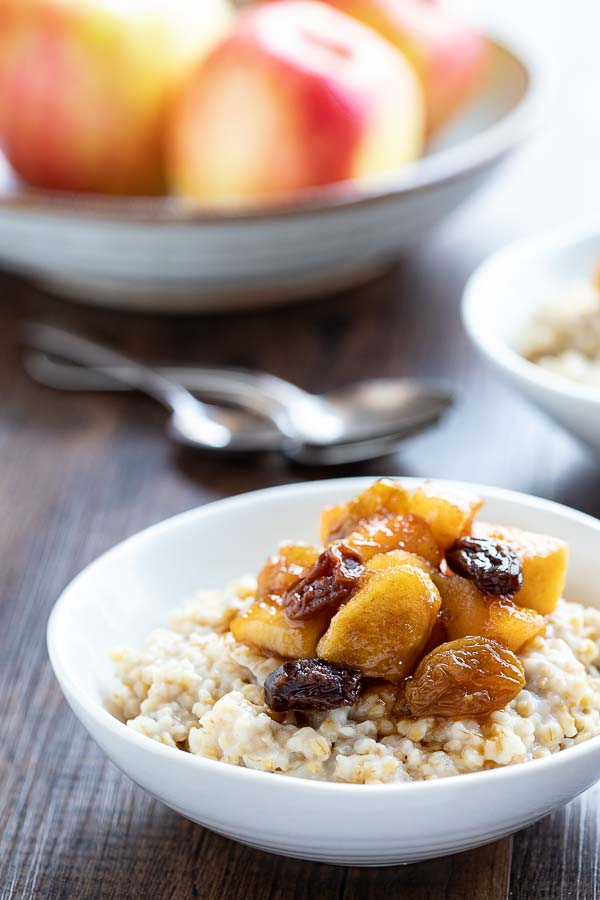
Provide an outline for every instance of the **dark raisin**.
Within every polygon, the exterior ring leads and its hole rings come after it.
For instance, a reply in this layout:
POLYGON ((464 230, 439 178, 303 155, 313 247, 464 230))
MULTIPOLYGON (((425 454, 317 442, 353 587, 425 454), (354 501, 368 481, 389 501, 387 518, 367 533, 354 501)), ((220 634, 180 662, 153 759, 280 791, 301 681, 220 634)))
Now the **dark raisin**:
POLYGON ((453 572, 470 580, 483 592, 488 594, 510 596, 518 592, 523 586, 522 562, 507 542, 485 538, 464 537, 459 539, 446 552, 446 561, 453 572))
POLYGON ((283 605, 287 616, 291 621, 309 618, 327 607, 336 610, 350 599, 364 570, 361 555, 341 542, 331 546, 323 552, 308 573, 283 595, 283 605))
POLYGON ((358 698, 361 686, 361 673, 347 666, 337 665, 317 658, 295 659, 284 663, 267 676, 264 686, 265 703, 275 712, 283 712, 291 710, 326 710, 354 704, 358 698))

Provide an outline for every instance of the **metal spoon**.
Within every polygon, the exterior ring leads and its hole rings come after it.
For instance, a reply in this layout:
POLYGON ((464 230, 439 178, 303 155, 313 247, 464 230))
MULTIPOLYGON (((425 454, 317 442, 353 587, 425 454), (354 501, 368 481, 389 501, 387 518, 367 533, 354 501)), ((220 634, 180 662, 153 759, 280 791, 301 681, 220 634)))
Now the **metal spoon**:
MULTIPOLYGON (((166 369, 153 371, 86 339, 46 324, 28 323, 25 336, 30 345, 78 363, 95 367, 91 372, 36 354, 29 354, 26 364, 31 375, 44 384, 70 390, 104 390, 116 387, 118 381, 130 387, 145 391, 148 371, 184 391, 181 383, 211 399, 234 404, 270 422, 279 434, 264 424, 259 425, 266 449, 279 449, 298 462, 326 465, 371 458, 389 452, 400 440, 430 425, 439 418, 452 402, 446 389, 415 379, 378 379, 362 382, 323 396, 312 395, 285 381, 269 374, 233 369, 166 369)), ((174 438, 198 445, 198 438, 186 427, 182 431, 180 423, 172 418, 170 431, 174 438)), ((187 390, 186 406, 181 408, 184 419, 190 409, 189 398, 195 400, 187 390)))
MULTIPOLYGON (((24 325, 24 340, 35 346, 40 346, 77 364, 68 368, 83 375, 106 369, 119 372, 118 380, 124 388, 138 390, 151 396, 172 411, 167 427, 171 437, 177 442, 207 449, 234 452, 249 452, 280 448, 281 436, 270 424, 243 410, 204 404, 182 385, 161 372, 146 366, 122 354, 79 335, 44 323, 31 322, 24 325), (79 365, 92 366, 92 372, 82 369, 79 365)), ((111 386, 116 384, 113 376, 111 386)))

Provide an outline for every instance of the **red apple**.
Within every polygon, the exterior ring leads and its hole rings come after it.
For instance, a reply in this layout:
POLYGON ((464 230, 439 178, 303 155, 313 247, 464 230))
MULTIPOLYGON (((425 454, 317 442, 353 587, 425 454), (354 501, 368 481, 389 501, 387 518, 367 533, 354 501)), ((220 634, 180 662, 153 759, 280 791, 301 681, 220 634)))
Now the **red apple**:
POLYGON ((420 84, 408 62, 386 41, 365 26, 322 3, 311 0, 284 0, 252 8, 240 16, 231 32, 200 65, 175 104, 170 137, 170 167, 172 187, 178 193, 207 202, 234 202, 393 170, 418 156, 422 148, 424 115, 420 84))
POLYGON ((46 188, 113 193, 158 193, 165 188, 163 126, 166 106, 181 80, 223 34, 233 17, 227 0, 27 0, 0 0, 0 145, 14 168, 25 181, 46 188))
POLYGON ((325 0, 331 5, 370 26, 386 38, 412 62, 422 81, 424 87, 427 117, 427 131, 429 135, 439 130, 474 94, 481 85, 485 69, 486 46, 483 38, 464 23, 454 18, 439 5, 427 0, 325 0))

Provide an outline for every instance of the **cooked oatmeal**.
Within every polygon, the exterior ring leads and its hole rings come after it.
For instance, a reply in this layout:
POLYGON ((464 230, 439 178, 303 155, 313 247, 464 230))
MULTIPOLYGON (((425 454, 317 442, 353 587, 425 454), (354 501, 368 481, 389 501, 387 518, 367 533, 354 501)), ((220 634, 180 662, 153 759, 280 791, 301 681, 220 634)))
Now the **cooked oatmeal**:
POLYGON ((425 481, 412 493, 398 481, 381 479, 345 503, 323 509, 320 519, 321 546, 286 541, 269 557, 255 579, 247 577, 222 592, 205 592, 172 614, 170 626, 154 631, 140 651, 122 649, 113 654, 121 687, 115 698, 115 710, 128 726, 159 742, 201 756, 263 771, 337 782, 381 783, 423 780, 475 771, 543 757, 600 734, 600 612, 562 600, 568 564, 568 545, 558 537, 476 520, 483 501, 470 492, 425 481))
POLYGON ((527 359, 554 373, 574 381, 600 389, 600 292, 594 285, 585 283, 574 285, 540 308, 530 323, 521 350, 527 359))
POLYGON ((264 703, 262 686, 268 674, 281 664, 281 657, 263 654, 235 640, 228 629, 231 619, 254 599, 255 581, 248 577, 223 592, 202 592, 190 603, 172 614, 170 626, 154 630, 141 650, 123 649, 113 654, 122 688, 115 698, 118 713, 128 726, 157 741, 202 756, 265 771, 315 779, 354 783, 385 783, 429 779, 491 768, 543 757, 600 734, 600 611, 562 600, 547 618, 545 637, 535 637, 519 655, 525 669, 526 684, 514 700, 485 719, 405 718, 394 713, 396 686, 378 684, 368 689, 354 706, 319 712, 274 714, 264 703))

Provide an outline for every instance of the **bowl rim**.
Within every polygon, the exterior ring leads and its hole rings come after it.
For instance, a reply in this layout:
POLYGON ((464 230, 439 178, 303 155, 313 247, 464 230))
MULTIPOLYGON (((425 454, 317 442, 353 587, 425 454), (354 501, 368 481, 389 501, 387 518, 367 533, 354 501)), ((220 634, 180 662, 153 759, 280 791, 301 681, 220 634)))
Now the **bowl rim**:
POLYGON ((550 371, 525 358, 495 331, 491 329, 482 310, 488 282, 496 280, 504 268, 510 269, 523 263, 534 262, 541 257, 596 237, 600 249, 600 219, 595 217, 584 220, 580 220, 526 236, 509 243, 485 258, 471 274, 464 288, 461 309, 461 315, 463 326, 471 341, 482 354, 502 369, 509 372, 520 380, 528 382, 545 391, 567 399, 582 401, 595 408, 600 407, 600 389, 574 381, 550 371))
MULTIPOLYGON (((70 675, 61 657, 60 642, 60 618, 74 589, 111 555, 123 553, 164 530, 176 529, 186 522, 209 517, 214 509, 234 509, 238 506, 274 494, 301 495, 316 494, 336 484, 351 491, 360 489, 373 482, 372 475, 274 486, 214 501, 168 518, 140 531, 104 552, 87 566, 66 586, 51 611, 47 626, 47 647, 52 668, 69 706, 71 697, 84 708, 97 727, 134 751, 149 754, 198 773, 204 770, 207 776, 218 774, 236 779, 252 780, 265 786, 278 784, 291 791, 323 791, 364 796, 381 795, 382 787, 391 793, 410 791, 429 792, 452 788, 457 783, 469 790, 475 778, 486 782, 514 778, 519 779, 563 764, 572 762, 600 751, 600 735, 542 758, 450 777, 420 781, 379 784, 351 784, 291 777, 245 767, 203 757, 161 744, 135 731, 119 720, 99 701, 90 702, 89 696, 70 675)), ((435 478, 437 484, 457 486, 479 493, 485 498, 504 500, 520 506, 547 510, 600 533, 600 520, 562 504, 520 492, 480 484, 435 478)), ((411 488, 423 483, 424 477, 401 477, 397 479, 411 488)))
POLYGON ((538 50, 511 35, 506 37, 503 29, 483 29, 479 30, 496 54, 508 56, 524 75, 525 85, 523 93, 509 112, 496 122, 455 145, 376 178, 351 179, 315 188, 308 188, 286 198, 239 207, 212 209, 173 197, 108 197, 26 188, 14 193, 0 194, 0 210, 81 216, 135 223, 168 225, 183 224, 223 225, 233 222, 258 222, 307 214, 328 213, 396 199, 439 187, 465 177, 501 158, 533 132, 541 119, 546 97, 546 67, 538 50))

